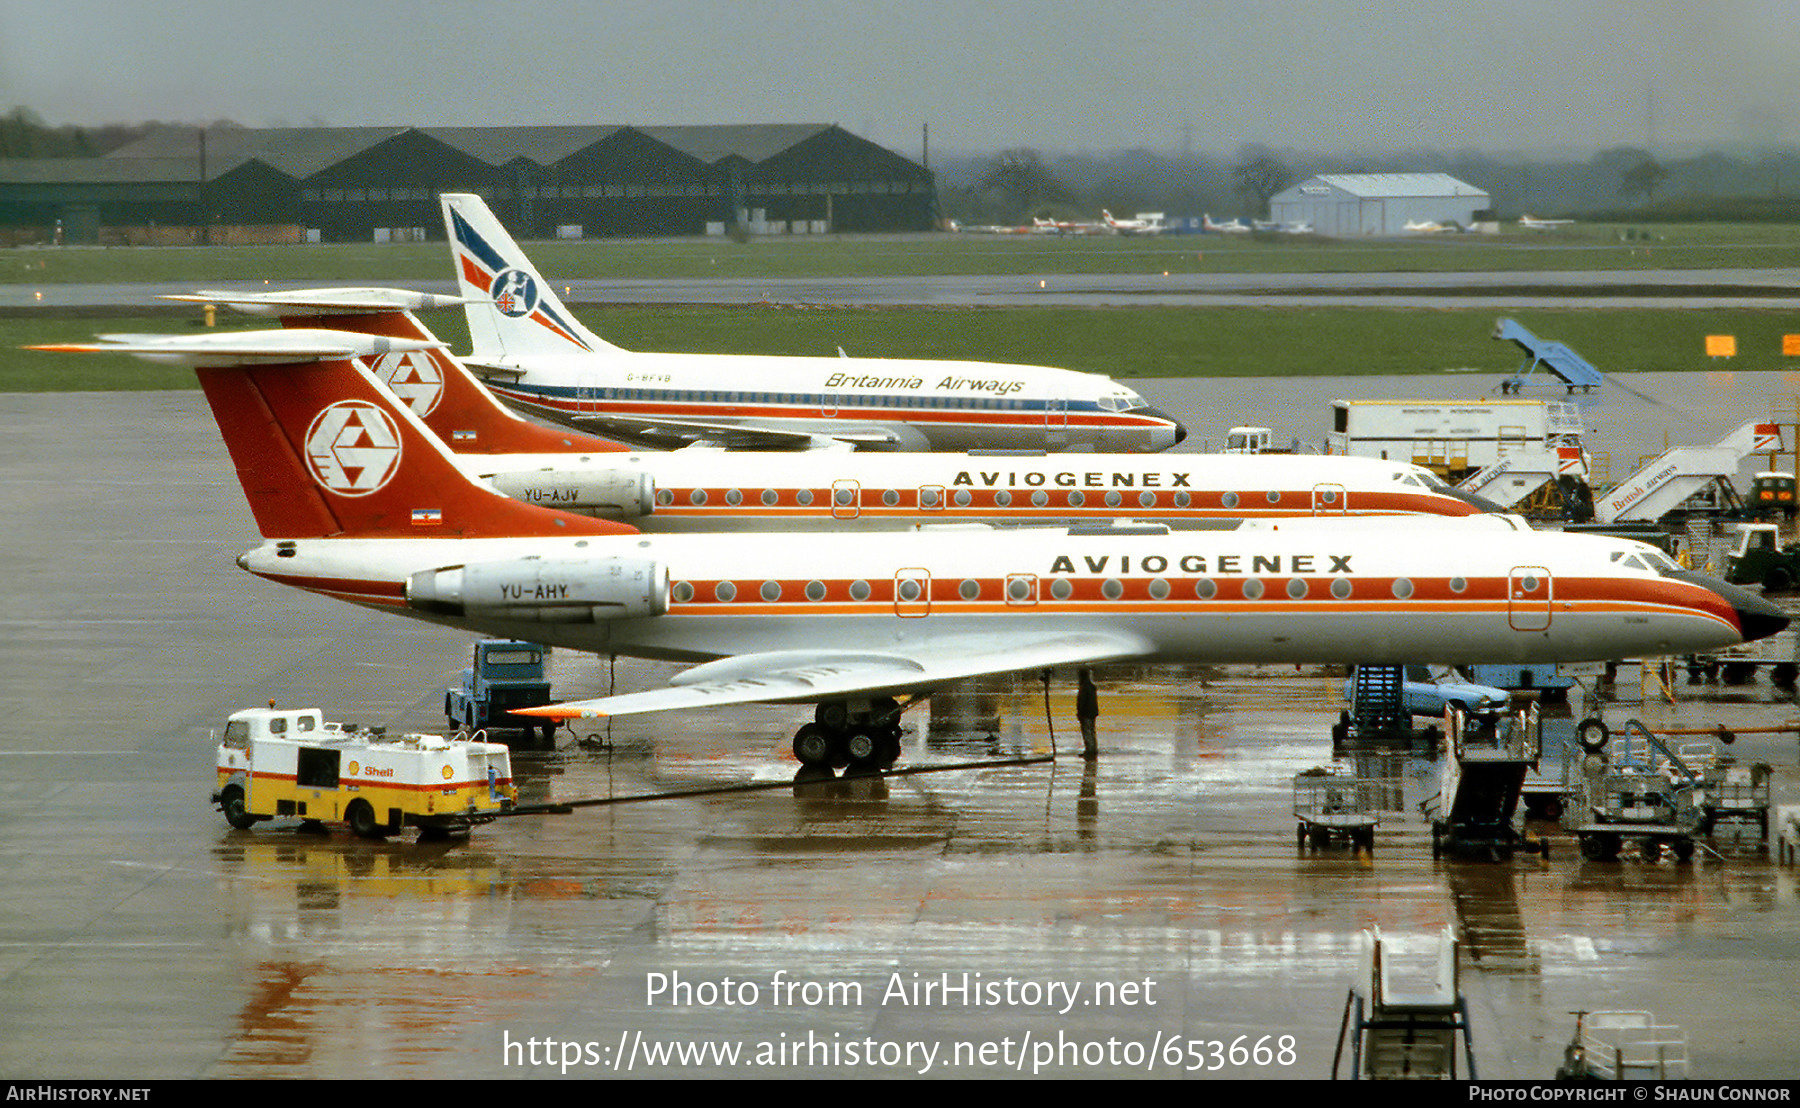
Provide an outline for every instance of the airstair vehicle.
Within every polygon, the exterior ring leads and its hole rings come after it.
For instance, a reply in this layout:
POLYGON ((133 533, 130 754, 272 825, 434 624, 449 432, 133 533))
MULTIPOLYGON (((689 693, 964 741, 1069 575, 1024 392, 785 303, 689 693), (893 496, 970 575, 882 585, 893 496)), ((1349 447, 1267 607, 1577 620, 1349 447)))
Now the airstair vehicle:
POLYGON ((1445 752, 1441 760, 1439 792, 1421 804, 1432 825, 1433 857, 1447 852, 1465 857, 1510 858, 1517 849, 1548 854, 1547 842, 1528 839, 1514 825, 1527 773, 1538 764, 1541 732, 1538 706, 1534 701, 1495 720, 1478 721, 1453 707, 1445 711, 1445 752))
POLYGON ((1523 446, 1513 449, 1498 461, 1477 471, 1457 486, 1459 491, 1480 496, 1499 505, 1504 509, 1530 515, 1561 514, 1566 508, 1576 508, 1575 516, 1586 514, 1580 508, 1588 504, 1592 497, 1587 491, 1590 458, 1579 443, 1523 446))
POLYGON ((1655 521, 1688 504, 1691 498, 1709 498, 1708 506, 1720 509, 1739 507, 1738 498, 1730 483, 1748 455, 1781 451, 1782 443, 1779 425, 1767 422, 1747 422, 1713 447, 1677 447, 1663 453, 1596 500, 1594 517, 1603 524, 1630 521, 1655 521))
POLYGON ((1519 370, 1501 382, 1502 393, 1517 393, 1523 385, 1539 383, 1532 378, 1538 369, 1542 368, 1571 394, 1578 389, 1586 393, 1603 384, 1603 378, 1599 371, 1572 349, 1562 343, 1539 339, 1526 328, 1510 319, 1502 318, 1497 321, 1493 339, 1514 342, 1525 352, 1526 360, 1519 370))
POLYGON ((1449 927, 1444 928, 1433 950, 1421 956, 1416 943, 1399 943, 1384 937, 1378 927, 1368 932, 1367 992, 1353 986, 1348 993, 1333 1060, 1332 1078, 1337 1078, 1347 1037, 1351 1048, 1350 1076, 1354 1079, 1477 1079, 1466 1001, 1459 990, 1459 946, 1449 927), (1467 1074, 1458 1074, 1456 1047, 1460 1038, 1467 1074))

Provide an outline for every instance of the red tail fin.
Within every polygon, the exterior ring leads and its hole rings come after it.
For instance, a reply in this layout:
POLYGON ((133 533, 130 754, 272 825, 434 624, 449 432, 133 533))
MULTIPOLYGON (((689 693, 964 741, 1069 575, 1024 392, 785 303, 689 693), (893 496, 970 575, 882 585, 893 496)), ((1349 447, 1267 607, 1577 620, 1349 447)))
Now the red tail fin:
POLYGON ((459 470, 445 448, 405 405, 398 405, 358 362, 329 360, 310 363, 202 368, 197 369, 264 537, 504 537, 635 532, 631 527, 520 503, 473 482, 459 470))
MULTIPOLYGON (((524 419, 502 406, 478 379, 442 347, 427 351, 393 352, 371 361, 371 369, 425 421, 426 425, 456 453, 492 454, 507 453, 593 453, 626 451, 627 446, 566 429, 549 429, 524 419)), ((408 311, 318 316, 282 316, 284 326, 316 327, 436 342, 435 337, 408 311)))

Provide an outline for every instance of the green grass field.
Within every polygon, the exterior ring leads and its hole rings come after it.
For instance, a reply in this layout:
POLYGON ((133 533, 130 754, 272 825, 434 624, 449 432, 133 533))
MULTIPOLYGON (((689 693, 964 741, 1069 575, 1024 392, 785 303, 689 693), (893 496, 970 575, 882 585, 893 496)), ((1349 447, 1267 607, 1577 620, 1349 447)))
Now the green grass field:
MULTIPOLYGON (((1258 376, 1425 373, 1464 368, 1497 374, 1517 367, 1518 352, 1489 338, 1496 313, 1487 310, 1348 308, 849 308, 750 306, 587 306, 575 310, 589 327, 629 350, 834 355, 839 348, 860 356, 946 358, 1048 364, 1121 377, 1258 376)), ((541 270, 558 278, 1148 273, 1195 271, 1254 272, 1426 272, 1800 266, 1800 226, 1695 224, 1656 227, 1654 241, 1621 241, 1621 226, 1579 225, 1547 235, 1445 236, 1402 241, 1336 242, 1233 236, 1051 238, 963 235, 784 238, 738 243, 722 240, 544 242, 526 247, 541 270)), ((443 243, 340 246, 0 250, 0 284, 174 282, 198 288, 220 281, 297 280, 332 285, 405 285, 450 278, 443 243)), ((1542 337, 1567 342, 1605 372, 1718 368, 1702 353, 1704 335, 1735 334, 1740 348, 1732 369, 1785 369, 1780 337, 1800 325, 1784 311, 1524 310, 1511 314, 1542 337)), ((121 358, 21 352, 24 344, 85 340, 97 332, 180 332, 200 326, 198 310, 172 308, 134 316, 24 309, 0 315, 0 392, 193 387, 191 371, 121 358)), ((468 345, 460 312, 434 312, 426 321, 458 350, 468 345)), ((220 324, 247 329, 267 322, 225 312, 220 324)))
MULTIPOLYGON (((1516 369, 1522 358, 1514 346, 1490 339, 1496 315, 1488 310, 1243 308, 1058 309, 1054 308, 869 309, 672 306, 578 309, 585 325, 629 350, 834 355, 840 346, 854 355, 905 358, 959 358, 1062 366, 1125 378, 1174 377, 1416 374, 1468 369, 1494 375, 1516 369)), ((1783 312, 1608 309, 1512 312, 1512 316, 1543 338, 1564 341, 1607 373, 1653 370, 1702 370, 1722 367, 1705 356, 1702 342, 1707 334, 1734 334, 1740 350, 1728 367, 1744 371, 1798 368, 1780 354, 1783 334, 1800 330, 1800 321, 1783 312)), ((52 354, 21 350, 27 344, 81 341, 105 332, 185 332, 199 330, 198 312, 129 317, 47 315, 0 318, 0 392, 186 388, 195 385, 191 371, 118 356, 52 354)), ((438 312, 426 320, 455 350, 466 349, 466 333, 460 313, 438 312)), ((227 315, 220 322, 231 327, 257 327, 261 322, 227 315)))
MULTIPOLYGON (((1519 271, 1793 266, 1800 263, 1800 225, 1679 224, 1655 226, 1652 241, 1622 240, 1623 225, 1579 224, 1552 233, 1487 236, 1430 236, 1399 240, 1328 240, 1279 236, 1050 237, 965 234, 766 238, 739 244, 728 240, 595 240, 525 244, 539 270, 553 280, 722 276, 731 278, 999 274, 1213 272, 1519 271)), ((213 282, 305 279, 343 285, 449 280, 447 247, 443 243, 185 248, 81 248, 0 250, 0 284, 135 281, 213 282)))

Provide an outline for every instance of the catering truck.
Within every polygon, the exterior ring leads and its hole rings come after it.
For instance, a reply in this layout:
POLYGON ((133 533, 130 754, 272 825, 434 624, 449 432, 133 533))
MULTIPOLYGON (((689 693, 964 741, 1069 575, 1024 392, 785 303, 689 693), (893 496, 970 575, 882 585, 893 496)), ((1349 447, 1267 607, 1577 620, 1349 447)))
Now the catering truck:
POLYGON ((232 713, 217 749, 217 788, 212 798, 232 827, 244 830, 263 820, 286 816, 310 823, 343 822, 360 838, 380 839, 411 825, 435 835, 463 832, 512 808, 517 800, 506 745, 417 734, 389 738, 379 729, 365 730, 324 721, 319 710, 270 708, 232 713))
POLYGON ((1517 452, 1553 450, 1556 446, 1578 445, 1581 428, 1578 410, 1571 403, 1511 398, 1499 400, 1459 401, 1413 400, 1333 400, 1332 427, 1326 438, 1326 454, 1373 457, 1416 464, 1432 470, 1448 481, 1456 482, 1517 452))

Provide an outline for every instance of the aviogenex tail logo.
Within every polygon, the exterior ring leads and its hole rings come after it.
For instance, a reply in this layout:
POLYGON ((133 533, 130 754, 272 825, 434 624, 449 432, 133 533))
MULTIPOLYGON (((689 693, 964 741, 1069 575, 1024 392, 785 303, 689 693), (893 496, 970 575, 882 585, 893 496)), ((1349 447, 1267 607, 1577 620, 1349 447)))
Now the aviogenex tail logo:
POLYGON ((309 425, 305 438, 306 458, 315 480, 323 487, 342 496, 357 497, 371 494, 386 486, 398 470, 401 453, 399 428, 385 412, 367 401, 341 401, 321 410, 309 425))
POLYGON ((372 367, 375 374, 421 418, 429 415, 442 399, 444 388, 443 375, 435 360, 427 351, 410 351, 401 353, 390 353, 377 360, 372 367))

